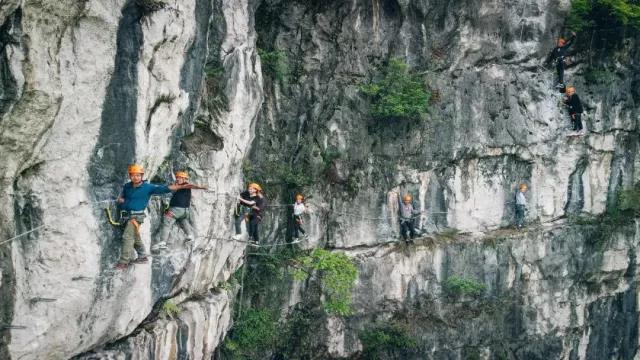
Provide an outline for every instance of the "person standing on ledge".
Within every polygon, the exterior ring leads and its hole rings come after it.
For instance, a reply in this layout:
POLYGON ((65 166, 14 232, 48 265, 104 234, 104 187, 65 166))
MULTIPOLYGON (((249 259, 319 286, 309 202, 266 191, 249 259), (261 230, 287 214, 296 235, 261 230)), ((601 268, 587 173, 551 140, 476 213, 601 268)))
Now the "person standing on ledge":
MULTIPOLYGON (((169 207, 164 213, 160 235, 160 242, 154 246, 154 250, 166 248, 167 241, 171 232, 171 229, 176 222, 182 228, 186 235, 186 241, 194 240, 194 232, 190 222, 190 215, 191 193, 191 189, 200 189, 205 190, 208 188, 194 184, 192 188, 185 188, 175 191, 170 200, 169 207)), ((175 173, 176 182, 175 184, 180 186, 188 184, 188 173, 184 171, 179 171, 175 173)))
POLYGON ((558 80, 556 88, 561 89, 565 88, 564 81, 565 58, 569 49, 573 43, 576 38, 576 33, 572 31, 572 35, 571 40, 567 41, 563 38, 559 38, 557 42, 557 46, 550 52, 545 61, 545 66, 549 66, 551 62, 555 60, 556 62, 557 80, 558 80))
POLYGON ((528 186, 524 183, 519 184, 519 190, 516 195, 516 209, 515 207, 516 227, 519 229, 523 228, 524 225, 525 213, 527 209, 527 201, 525 196, 526 190, 527 192, 528 186))
MULTIPOLYGON (((238 198, 238 202, 245 206, 250 208, 248 216, 248 229, 249 241, 255 243, 259 243, 259 235, 258 226, 262 219, 264 210, 266 206, 266 200, 264 196, 263 191, 260 185, 256 183, 250 183, 247 188, 249 198, 247 199, 241 194, 238 198)), ((236 233, 240 227, 236 224, 236 233)))
POLYGON ((565 104, 568 108, 570 117, 573 125, 573 129, 574 133, 568 135, 571 136, 579 136, 584 135, 584 132, 581 117, 583 110, 582 103, 573 86, 569 86, 566 90, 566 95, 564 101, 565 104))
POLYGON ((409 232, 409 241, 411 242, 416 236, 415 228, 414 223, 414 218, 417 213, 414 208, 412 202, 412 198, 409 194, 403 195, 403 200, 400 206, 399 212, 400 228, 401 235, 403 240, 407 241, 407 232, 409 232))

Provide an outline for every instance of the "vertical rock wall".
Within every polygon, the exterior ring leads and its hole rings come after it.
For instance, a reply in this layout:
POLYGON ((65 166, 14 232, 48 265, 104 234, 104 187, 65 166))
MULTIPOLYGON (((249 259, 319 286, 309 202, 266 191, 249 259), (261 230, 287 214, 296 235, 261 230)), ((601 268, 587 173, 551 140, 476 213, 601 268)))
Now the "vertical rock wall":
MULTIPOLYGON (((146 319, 155 319, 153 308, 168 297, 183 310, 175 321, 163 319, 155 332, 146 334, 123 353, 140 357, 151 350, 160 358, 169 358, 178 351, 199 358, 209 356, 230 322, 229 295, 209 291, 235 271, 244 247, 228 241, 230 209, 234 199, 223 194, 234 193, 240 183, 239 165, 251 142, 253 125, 262 99, 260 64, 254 49, 253 6, 246 1, 111 1, 75 2, 26 1, 2 6, 2 96, 0 128, 2 188, 1 230, 3 239, 42 226, 36 231, 2 245, 2 263, 0 289, 2 307, 0 357, 28 359, 67 358, 127 336, 146 319), (192 222, 196 225, 198 238, 187 244, 179 231, 173 233, 169 250, 153 256, 153 263, 119 271, 113 269, 120 252, 120 232, 106 223, 103 211, 107 199, 113 199, 126 179, 126 165, 135 161, 145 165, 146 178, 169 182, 173 170, 188 169, 194 182, 209 186, 209 192, 194 192, 192 222), (201 108, 202 94, 207 92, 206 64, 214 61, 223 65, 218 92, 207 96, 224 96, 227 101, 225 110, 212 117, 201 108), (207 119, 204 136, 194 124, 198 117, 207 119), (187 339, 177 350, 168 345, 183 338, 187 339), (188 140, 198 136, 195 146, 188 140)), ((161 212, 158 200, 152 200, 148 218, 141 228, 146 249, 154 242, 161 212)))

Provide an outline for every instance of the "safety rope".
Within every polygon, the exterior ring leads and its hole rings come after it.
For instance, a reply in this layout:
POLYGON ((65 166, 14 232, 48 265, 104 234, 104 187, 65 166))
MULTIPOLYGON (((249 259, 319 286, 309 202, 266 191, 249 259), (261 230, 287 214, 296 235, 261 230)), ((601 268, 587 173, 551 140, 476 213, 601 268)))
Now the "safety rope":
POLYGON ((42 228, 46 228, 44 224, 37 227, 17 235, 11 238, 1 241, 0 244, 1 245, 11 242, 23 236, 38 230, 42 228))

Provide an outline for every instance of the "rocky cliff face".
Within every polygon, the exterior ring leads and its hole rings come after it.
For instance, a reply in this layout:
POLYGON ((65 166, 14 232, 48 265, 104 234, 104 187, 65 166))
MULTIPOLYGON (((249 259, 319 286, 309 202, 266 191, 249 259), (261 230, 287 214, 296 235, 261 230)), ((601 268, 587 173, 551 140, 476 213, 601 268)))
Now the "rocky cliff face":
MULTIPOLYGON (((263 97, 259 58, 255 54, 252 6, 244 1, 46 1, 2 3, 2 112, 0 144, 2 181, 2 239, 36 228, 34 232, 2 244, 2 271, 0 292, 2 301, 0 357, 20 359, 68 358, 130 335, 147 317, 168 297, 183 310, 175 321, 159 322, 152 332, 144 332, 131 340, 137 345, 125 353, 208 358, 229 325, 229 296, 208 291, 233 273, 242 255, 243 247, 226 240, 232 199, 225 195, 240 186, 240 164, 250 144, 252 128, 263 97), (147 177, 169 182, 173 170, 188 169, 194 182, 207 185, 211 191, 198 193, 193 206, 198 239, 185 245, 183 235, 175 231, 169 251, 153 257, 153 263, 121 271, 113 270, 120 248, 119 233, 106 224, 103 212, 104 200, 114 198, 126 179, 126 165, 134 161, 144 164, 147 177), (209 105, 217 98, 225 98, 224 108, 209 105), (176 346, 181 336, 189 341, 176 346)), ((159 200, 152 201, 150 216, 141 228, 147 250, 160 218, 159 200)))
MULTIPOLYGON (((415 339, 414 345, 384 353, 391 358, 500 358, 633 359, 638 346, 637 269, 638 223, 628 219, 613 227, 572 221, 574 216, 597 216, 617 207, 617 192, 640 180, 638 123, 639 37, 625 34, 616 40, 601 33, 581 34, 567 75, 586 105, 586 138, 565 138, 569 122, 554 86, 552 71, 539 66, 561 28, 569 1, 433 1, 421 0, 285 1, 212 0, 10 1, 0 3, 0 159, 0 242, 0 279, 0 358, 165 359, 211 357, 232 322, 233 294, 217 288, 241 265, 245 245, 229 241, 234 196, 244 180, 261 179, 273 206, 262 224, 267 244, 288 238, 289 216, 285 205, 296 190, 306 193, 313 212, 306 223, 311 236, 302 248, 329 247, 350 255, 361 269, 354 293, 355 314, 347 319, 319 315, 306 325, 312 341, 292 341, 287 353, 299 358, 368 357, 361 332, 396 323, 415 339), (196 193, 193 206, 198 237, 190 244, 176 229, 168 250, 153 257, 153 262, 122 272, 113 270, 120 248, 119 234, 105 222, 102 208, 117 195, 131 161, 143 163, 149 179, 169 182, 172 170, 189 169, 193 182, 207 185, 211 191, 196 193), (401 58, 431 89, 430 113, 420 121, 379 122, 369 116, 369 101, 360 90, 390 58, 401 58), (423 211, 419 225, 433 235, 409 246, 388 243, 398 238, 397 217, 398 195, 411 192, 423 211), (514 188, 522 181, 530 184, 528 221, 533 224, 525 233, 496 230, 512 222, 514 188), (456 276, 473 279, 484 286, 483 297, 453 291, 446 281, 456 276), (172 315, 162 309, 167 299, 179 309, 172 315), (256 48, 264 50, 263 65, 256 48)), ((289 283, 284 297, 269 303, 284 314, 298 302, 314 298, 309 283, 289 283)), ((146 248, 154 241, 161 211, 155 198, 142 229, 146 248)))
MULTIPOLYGON (((568 1, 501 2, 397 1, 299 2, 263 1, 256 14, 259 47, 280 53, 289 70, 284 74, 273 72, 264 79, 266 95, 251 158, 255 168, 268 167, 275 158, 290 165, 291 174, 312 177, 312 185, 276 174, 263 176, 272 183, 272 195, 289 202, 294 191, 305 191, 314 210, 308 223, 312 236, 307 246, 325 246, 344 251, 358 261, 361 273, 356 288, 355 316, 346 319, 322 318, 306 340, 315 351, 281 348, 275 352, 320 358, 373 356, 358 336, 383 324, 398 323, 417 341, 412 351, 398 352, 397 348, 383 353, 389 358, 538 358, 635 358, 637 333, 635 245, 638 238, 632 225, 596 241, 590 227, 573 222, 575 216, 597 216, 617 208, 618 191, 638 182, 638 37, 596 31, 580 34, 566 76, 586 104, 585 125, 589 135, 583 138, 566 138, 570 122, 555 86, 555 71, 540 66, 559 33, 570 6, 568 1), (378 69, 391 57, 404 60, 414 72, 422 74, 432 93, 429 114, 423 121, 396 120, 389 122, 372 119, 361 86, 380 74, 378 69), (423 211, 419 225, 431 233, 446 233, 453 241, 430 240, 415 246, 386 245, 398 237, 398 196, 410 192, 423 211), (542 227, 504 237, 497 229, 512 224, 515 189, 521 181, 530 184, 528 221, 542 227), (449 278, 472 278, 486 286, 485 300, 457 299, 443 292, 449 278), (477 235, 455 236, 456 231, 477 235)), ((280 303, 285 308, 305 297, 310 290, 297 283, 280 303)), ((272 210, 273 233, 287 237, 284 211, 272 210)), ((258 296, 257 307, 266 302, 258 296)))

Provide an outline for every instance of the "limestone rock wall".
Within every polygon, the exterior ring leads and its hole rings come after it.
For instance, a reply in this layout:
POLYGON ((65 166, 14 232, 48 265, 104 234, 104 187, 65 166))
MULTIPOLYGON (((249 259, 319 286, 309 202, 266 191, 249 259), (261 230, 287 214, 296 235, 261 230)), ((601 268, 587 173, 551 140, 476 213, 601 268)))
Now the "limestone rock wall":
MULTIPOLYGON (((68 358, 128 336, 168 297, 183 310, 178 319, 159 322, 157 329, 132 340, 126 356, 143 356, 153 342, 158 359, 185 353, 199 359, 209 356, 230 323, 229 295, 212 295, 209 290, 227 279, 240 263, 244 246, 229 241, 229 217, 233 199, 227 195, 241 186, 240 164, 251 143, 253 124, 262 100, 262 83, 253 27, 253 5, 245 1, 116 1, 29 1, 4 3, 0 9, 2 25, 2 100, 0 108, 1 197, 0 232, 4 240, 34 228, 38 230, 2 245, 0 289, 2 307, 0 357, 22 359, 68 358), (174 231, 169 250, 153 256, 152 263, 120 271, 113 269, 120 252, 119 232, 107 224, 102 208, 115 197, 126 178, 126 165, 135 161, 145 166, 147 179, 169 182, 173 170, 188 169, 193 182, 209 186, 209 192, 195 191, 192 218, 198 237, 187 245, 181 232, 174 231), (215 96, 226 98, 224 110, 212 115, 202 103, 215 96), (219 64, 216 93, 211 91, 207 71, 210 63, 219 64), (182 336, 191 339, 176 350, 175 343, 182 336)), ((154 199, 141 230, 147 251, 155 238, 161 213, 159 200, 154 199)))

